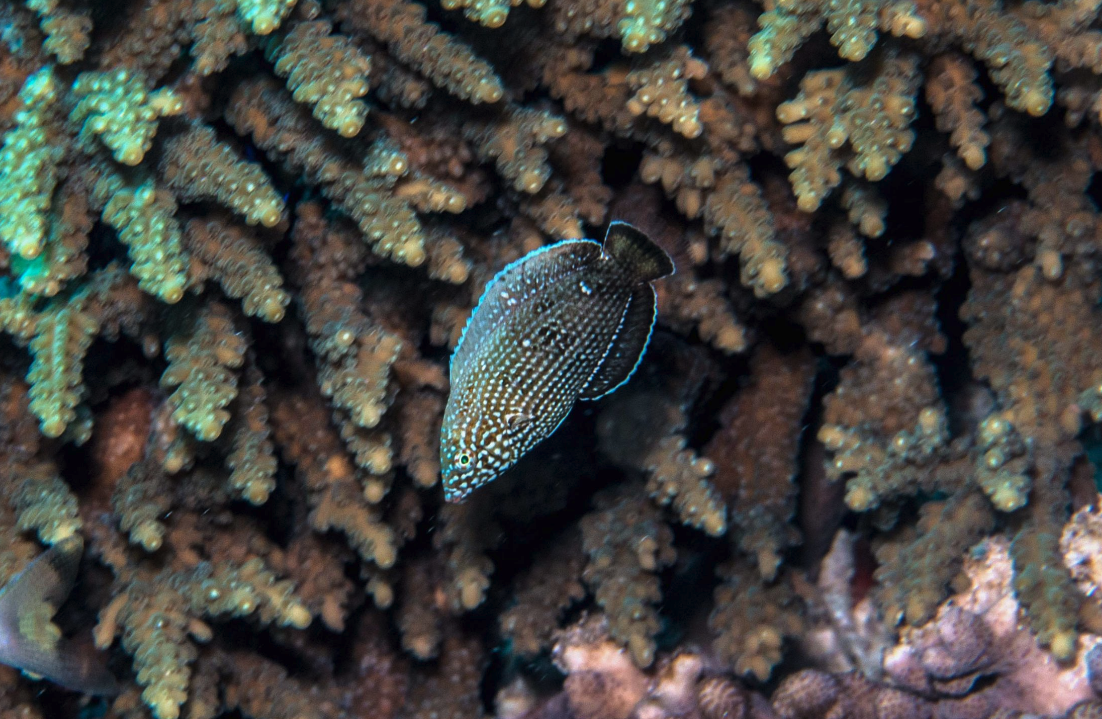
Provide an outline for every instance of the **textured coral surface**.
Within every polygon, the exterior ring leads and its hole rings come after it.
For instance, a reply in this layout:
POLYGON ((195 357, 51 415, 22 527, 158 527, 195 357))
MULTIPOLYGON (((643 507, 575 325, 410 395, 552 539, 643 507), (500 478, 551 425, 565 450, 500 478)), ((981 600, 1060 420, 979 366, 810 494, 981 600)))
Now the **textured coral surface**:
MULTIPOLYGON (((0 719, 94 716, 163 719, 461 719, 673 719, 1102 716, 1102 509, 1094 462, 1102 445, 1102 197, 1102 19, 1093 0, 0 0, 0 587, 51 544, 84 541, 76 591, 55 617, 84 661, 104 662, 119 679, 120 694, 91 700, 0 666, 0 719), (604 400, 580 405, 552 438, 461 506, 443 503, 438 448, 450 353, 484 287, 506 264, 559 239, 600 236, 611 219, 636 223, 674 256, 679 271, 657 284, 659 313, 651 346, 630 383, 604 400)), ((0 645, 29 638, 51 605, 5 615, 0 645)))

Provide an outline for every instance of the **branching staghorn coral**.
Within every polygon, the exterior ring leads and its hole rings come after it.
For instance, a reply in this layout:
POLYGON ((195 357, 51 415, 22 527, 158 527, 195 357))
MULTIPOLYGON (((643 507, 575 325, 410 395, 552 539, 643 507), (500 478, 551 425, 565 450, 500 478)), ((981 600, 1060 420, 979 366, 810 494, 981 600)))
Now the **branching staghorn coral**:
POLYGON ((785 551, 798 541, 798 534, 790 524, 796 505, 795 465, 804 419, 815 375, 815 368, 810 355, 802 353, 785 355, 769 345, 761 345, 753 358, 751 381, 718 416, 723 426, 704 451, 714 459, 717 469, 714 483, 731 510, 732 537, 734 545, 755 559, 759 571, 765 579, 774 580, 785 551))
MULTIPOLYGON (((758 21, 762 28, 750 41, 750 72, 758 79, 767 78, 792 59, 795 52, 826 20, 832 43, 838 47, 840 56, 851 61, 863 60, 877 41, 876 29, 885 30, 896 36, 927 40, 936 48, 939 43, 953 42, 987 65, 992 78, 1007 95, 1008 104, 1015 109, 1034 115, 1044 114, 1051 105, 1053 97, 1052 80, 1049 73, 1053 61, 1052 52, 1039 37, 1045 29, 1058 47, 1070 47, 1077 43, 1054 38, 1052 30, 1060 23, 1041 24, 1036 35, 1024 22, 995 1, 971 1, 960 4, 937 1, 927 3, 893 2, 860 2, 840 5, 783 1, 768 8, 758 21)), ((1069 28, 1076 26, 1075 14, 1065 19, 1069 28)))
POLYGON ((234 4, 240 20, 249 25, 251 30, 258 35, 266 35, 277 29, 295 4, 295 0, 230 0, 229 4, 234 4))
POLYGON ((396 562, 396 539, 391 528, 382 522, 376 509, 365 499, 356 467, 348 456, 336 432, 330 426, 321 402, 307 394, 276 398, 272 418, 276 443, 286 460, 295 465, 308 493, 311 525, 319 531, 337 529, 346 534, 364 559, 386 569, 396 562))
POLYGON ((710 477, 714 470, 714 464, 710 459, 698 456, 696 452, 685 447, 686 438, 674 434, 661 438, 644 459, 646 469, 650 472, 647 489, 649 494, 661 505, 672 505, 684 523, 700 529, 713 536, 721 535, 727 530, 725 512, 710 483, 710 477))
MULTIPOLYGON (((138 682, 145 686, 142 697, 159 719, 176 718, 187 697, 192 664, 198 655, 194 641, 205 642, 212 638, 212 630, 201 617, 257 615, 264 624, 273 622, 303 628, 309 624, 312 616, 293 594, 293 585, 286 580, 278 580, 259 556, 242 563, 232 561, 195 561, 185 546, 173 547, 178 565, 157 571, 151 567, 135 572, 125 566, 114 566, 124 587, 103 610, 96 628, 96 642, 101 647, 108 646, 121 632, 123 646, 134 655, 138 682)), ((192 526, 183 525, 179 534, 169 531, 168 542, 183 540, 189 545, 202 540, 202 528, 195 526, 195 516, 180 515, 176 524, 191 522, 192 526), (199 537, 190 536, 198 530, 199 537)), ((112 565, 118 559, 119 547, 110 547, 111 540, 101 534, 103 543, 98 549, 112 565)), ((217 552, 209 543, 206 552, 217 552)))
POLYGON ((502 121, 492 124, 475 121, 468 123, 464 134, 476 147, 480 157, 485 160, 493 160, 497 165, 499 172, 512 181, 516 191, 534 194, 541 190, 552 173, 544 146, 550 141, 563 136, 567 129, 563 119, 552 115, 520 108, 510 108, 507 115, 502 121))
POLYGON ((12 510, 17 516, 17 526, 22 531, 34 531, 42 542, 52 544, 71 536, 81 529, 82 524, 77 512, 77 502, 67 485, 58 475, 56 465, 46 460, 40 460, 14 466, 10 469, 19 475, 11 477, 5 493, 12 510))
POLYGON ((363 126, 368 109, 360 98, 367 93, 371 59, 361 53, 343 36, 331 34, 332 26, 324 21, 296 23, 272 53, 276 56, 275 69, 277 74, 288 77, 288 85, 296 101, 314 105, 313 115, 326 127, 345 137, 355 136, 363 126))
POLYGON ((83 275, 87 271, 88 261, 86 249, 95 218, 91 208, 86 176, 78 175, 67 178, 56 191, 55 203, 46 219, 49 224, 42 251, 37 257, 28 260, 18 255, 12 255, 11 265, 23 290, 30 295, 53 296, 59 293, 68 281, 83 275))
POLYGON ((1016 594, 1029 609, 1031 624, 1041 645, 1049 648, 1057 660, 1068 661, 1077 651, 1077 635, 1076 628, 1080 608, 1084 600, 1073 583, 1068 570, 1061 560, 1058 536, 1055 531, 1060 513, 1043 507, 1032 507, 1033 522, 1023 527, 1015 537, 1009 549, 1014 565, 1013 586, 1016 594))
MULTIPOLYGON (((34 531, 42 542, 52 544, 76 533, 81 527, 76 500, 66 484, 58 475, 56 464, 43 454, 42 441, 38 433, 35 420, 29 409, 30 400, 28 387, 17 379, 6 376, 0 402, 3 413, 2 448, 0 452, 5 505, 11 513, 9 527, 12 533, 34 531)), ((11 546, 13 551, 29 560, 32 552, 19 552, 21 541, 13 536, 11 546)))
POLYGON ((991 79, 1006 93, 1007 104, 1014 109, 1036 116, 1044 114, 1050 108, 1053 98, 1052 80, 1049 72, 1053 62, 1052 51, 1016 17, 1005 10, 1001 3, 984 0, 978 2, 967 2, 959 10, 946 3, 934 2, 927 7, 927 17, 933 31, 959 43, 965 50, 987 65, 991 79))
POLYGON ((719 567, 718 572, 722 580, 715 590, 715 607, 708 620, 714 638, 712 646, 717 655, 739 675, 751 675, 762 681, 768 679, 775 665, 781 660, 783 643, 787 637, 797 636, 803 629, 802 605, 790 586, 790 577, 784 576, 775 581, 764 581, 756 568, 741 557, 719 567))
POLYGON ((87 149, 92 147, 93 138, 98 138, 111 152, 115 160, 125 165, 139 165, 152 144, 152 139, 157 131, 159 117, 182 112, 182 102, 169 90, 160 90, 153 93, 145 92, 145 78, 122 69, 112 73, 84 73, 74 82, 72 90, 77 101, 69 115, 69 121, 77 130, 77 138, 87 149))
POLYGON ((572 40, 580 35, 594 35, 598 37, 619 37, 625 52, 640 53, 661 42, 682 23, 689 13, 691 5, 683 0, 668 2, 660 0, 647 0, 643 2, 626 2, 622 0, 589 0, 583 3, 553 0, 548 7, 550 19, 558 33, 572 40))
POLYGON ((965 163, 971 170, 978 170, 986 161, 985 149, 991 138, 982 130, 985 119, 985 115, 974 106, 983 96, 982 90, 976 85, 976 73, 968 59, 956 54, 945 54, 936 58, 925 88, 927 99, 936 116, 939 131, 951 133, 950 140, 965 163))
POLYGON ((642 501, 608 496, 598 510, 586 516, 581 523, 584 549, 590 558, 583 573, 584 581, 594 590, 597 603, 607 611, 610 622, 609 632, 614 639, 626 646, 634 662, 641 667, 649 666, 654 658, 655 647, 653 639, 659 628, 658 617, 651 606, 659 597, 658 583, 654 573, 673 562, 675 557, 670 530, 658 518, 654 509, 642 501))
POLYGON ((284 317, 290 298, 283 286, 283 277, 255 235, 220 216, 212 216, 204 220, 196 219, 189 222, 184 231, 183 242, 190 260, 191 283, 198 284, 208 279, 215 279, 228 296, 242 300, 242 308, 247 315, 257 316, 269 322, 278 322, 284 317))
POLYGON ((419 70, 431 81, 462 99, 478 103, 495 103, 503 97, 503 88, 491 65, 475 55, 466 45, 440 30, 436 24, 426 21, 424 6, 404 0, 385 0, 381 2, 358 0, 344 5, 340 12, 340 20, 352 30, 368 34, 388 46, 395 57, 419 70))
POLYGON ((152 178, 132 181, 108 168, 96 182, 92 190, 92 201, 103 209, 102 220, 117 231, 120 240, 128 246, 132 263, 131 271, 140 281, 141 288, 170 304, 182 299, 187 282, 185 263, 181 242, 181 229, 175 216, 177 205, 171 194, 158 186, 152 178))
POLYGON ((429 558, 418 558, 405 563, 400 591, 401 600, 396 609, 398 628, 401 634, 402 648, 418 660, 430 660, 438 655, 442 638, 441 593, 440 588, 442 573, 429 558))
POLYGON ((641 179, 648 184, 660 181, 667 194, 675 196, 679 207, 690 218, 702 216, 708 231, 721 237, 721 251, 724 255, 738 253, 743 264, 742 275, 744 283, 753 287, 756 293, 763 296, 779 291, 787 282, 785 248, 775 238, 771 218, 758 188, 750 179, 744 166, 738 165, 726 168, 706 158, 693 162, 684 157, 658 157, 646 156, 640 170, 641 179))
POLYGON ((498 615, 502 633, 512 641, 518 654, 532 656, 549 647, 551 642, 550 629, 557 626, 560 617, 572 604, 585 596, 585 589, 579 580, 585 565, 585 558, 580 537, 574 532, 571 536, 558 538, 550 549, 534 563, 528 572, 518 583, 516 594, 516 605, 498 615))
POLYGON ((826 422, 819 431, 818 438, 834 456, 827 468, 834 478, 854 474, 847 482, 846 502, 852 508, 860 511, 876 506, 895 491, 912 489, 915 481, 922 481, 922 467, 926 458, 945 447, 944 410, 940 407, 932 367, 923 364, 919 356, 899 346, 885 345, 883 336, 873 336, 859 351, 859 356, 868 356, 871 362, 854 365, 827 402, 826 422), (894 395, 881 396, 878 387, 890 387, 894 395), (859 402, 858 396, 878 398, 880 402, 859 402), (901 379, 910 385, 903 390, 901 379), (900 404, 894 406, 888 402, 893 399, 900 404))
MULTIPOLYGON (((357 221, 362 232, 375 244, 378 251, 413 266, 421 265, 425 257, 423 230, 410 204, 418 202, 422 197, 403 198, 395 190, 398 179, 409 172, 408 162, 399 150, 384 138, 379 138, 367 152, 360 167, 343 159, 343 154, 333 142, 318 142, 308 139, 313 133, 310 118, 302 116, 286 95, 271 83, 258 86, 242 86, 231 102, 233 110, 229 120, 239 132, 250 133, 257 144, 285 162, 293 172, 304 172, 323 187, 323 192, 357 221)), ((445 209, 456 212, 463 209, 463 203, 445 202, 440 207, 431 202, 433 211, 445 209)), ((442 188, 427 188, 446 193, 442 188)))
MULTIPOLYGON (((707 263, 707 238, 701 233, 694 233, 683 240, 687 246, 686 258, 680 258, 676 274, 656 286, 658 310, 666 327, 689 336, 695 329, 699 336, 717 349, 729 354, 744 351, 748 344, 747 330, 735 316, 730 301, 724 296, 722 283, 715 280, 699 277, 699 268, 707 263)), ((659 238, 663 246, 685 232, 684 228, 661 217, 658 211, 661 201, 658 189, 635 183, 618 194, 610 210, 659 238)))
POLYGON ((161 519, 171 507, 167 490, 169 486, 164 470, 155 462, 146 460, 133 463, 125 474, 117 479, 112 499, 112 508, 120 517, 120 528, 128 533, 131 543, 139 545, 149 552, 157 551, 162 545, 166 529, 161 519))
POLYGON ((198 126, 167 141, 161 163, 161 172, 168 186, 173 189, 180 200, 214 199, 244 216, 250 225, 261 224, 267 227, 274 227, 284 215, 284 205, 267 177, 255 163, 248 163, 238 158, 228 145, 218 140, 210 128, 198 126))
POLYGON ((5 176, 8 187, 0 197, 0 238, 11 254, 30 261, 42 252, 48 229, 48 213, 57 181, 57 167, 65 153, 65 143, 58 135, 54 116, 58 93, 57 78, 48 66, 28 78, 18 96, 20 111, 14 116, 15 126, 4 135, 3 148, 0 152, 0 170, 5 176))
POLYGON ((923 505, 917 531, 910 535, 887 541, 877 549, 877 578, 882 596, 879 602, 883 608, 886 621, 893 624, 905 619, 909 624, 920 625, 932 616, 939 602, 945 598, 945 588, 960 570, 965 552, 989 530, 993 523, 992 513, 981 495, 973 492, 959 494, 945 502, 933 502, 923 505))
POLYGON ((161 385, 165 390, 175 388, 169 400, 174 407, 173 420, 186 427, 201 441, 211 441, 219 436, 230 415, 224 408, 237 396, 237 371, 244 362, 245 338, 235 330, 233 318, 222 304, 210 304, 204 313, 195 318, 193 326, 168 340, 165 349, 165 357, 169 364, 161 378, 161 385))
MULTIPOLYGON (((296 251, 304 273, 300 281, 304 289, 301 296, 307 332, 312 336, 311 348, 319 359, 318 383, 322 393, 332 399, 335 420, 341 425, 342 437, 356 456, 356 463, 377 475, 385 475, 391 468, 390 440, 385 432, 375 432, 390 398, 390 371, 402 347, 401 340, 372 322, 360 308, 362 294, 357 286, 345 279, 355 272, 357 247, 341 247, 342 242, 355 239, 322 221, 315 206, 304 205, 295 230, 296 251), (310 263, 309 256, 314 252, 347 257, 353 264, 349 266, 318 267, 310 263)), ((378 501, 386 489, 380 489, 373 501, 378 501)))
MULTIPOLYGON (((911 3, 725 2, 326 0, 126 0, 107 9, 76 0, 0 4, 0 286, 0 580, 6 581, 46 544, 81 536, 90 549, 59 625, 79 633, 95 622, 124 688, 111 714, 266 719, 480 717, 495 695, 502 718, 644 719, 846 715, 890 717, 989 715, 1020 691, 1024 676, 1075 677, 1079 717, 1095 709, 1081 656, 1094 642, 1102 613, 1077 572, 1059 562, 1061 532, 1071 513, 1093 501, 1089 463, 1102 406, 1097 310, 1100 32, 1096 4, 934 0, 911 3), (636 222, 675 256, 679 272, 661 283, 653 345, 629 385, 601 403, 579 407, 541 457, 474 504, 444 507, 438 486, 437 430, 447 391, 447 357, 484 285, 507 264, 554 240, 598 236, 609 219, 636 222), (1000 534, 1003 588, 1014 587, 1015 644, 987 643, 981 659, 933 669, 929 637, 953 629, 938 603, 1000 534), (836 662, 838 645, 799 655, 820 637, 817 564, 847 508, 853 555, 844 581, 853 631, 877 633, 865 661, 836 662), (885 641, 923 647, 919 669, 901 679, 869 659, 885 641), (584 616, 605 629, 574 641, 557 632, 584 616), (556 659, 566 678, 557 694, 546 651, 585 649, 556 659), (703 616, 711 616, 712 652, 697 651, 703 616), (890 688, 841 668, 888 676, 890 688), (744 683, 774 677, 771 694, 744 683)), ((77 716, 75 699, 0 669, 0 714, 77 716)), ((1074 703, 1055 701, 1020 708, 1056 716, 1074 703)))
POLYGON ((38 15, 41 29, 46 36, 42 49, 56 57, 60 64, 69 64, 81 60, 90 43, 90 32, 92 28, 92 20, 88 11, 82 8, 74 9, 66 7, 67 3, 56 0, 28 0, 27 6, 38 15))
POLYGON ((431 719, 438 716, 447 719, 483 716, 479 696, 479 682, 486 661, 485 652, 477 637, 465 636, 453 627, 443 640, 440 658, 434 666, 423 666, 412 673, 409 691, 403 715, 412 719, 431 719))
POLYGON ((401 428, 401 452, 398 460, 405 468, 417 486, 428 488, 436 484, 440 474, 440 463, 438 453, 440 429, 438 418, 442 416, 444 402, 438 392, 427 389, 406 398, 399 408, 397 420, 401 428))
POLYGON ((37 318, 35 335, 28 345, 34 359, 26 378, 32 384, 30 410, 40 419, 43 433, 49 437, 58 437, 76 418, 76 407, 81 400, 83 361, 98 327, 97 318, 89 312, 88 292, 84 292, 65 302, 55 300, 37 318))
POLYGON ((671 126, 675 132, 688 138, 698 137, 704 130, 699 118, 700 107, 688 91, 688 82, 704 78, 707 71, 707 65, 693 57, 688 47, 681 46, 671 54, 669 59, 651 67, 634 69, 625 77, 634 94, 628 101, 627 107, 632 114, 638 116, 645 114, 671 126))
POLYGON ((746 349, 748 342, 745 328, 734 315, 729 304, 722 295, 722 286, 713 280, 700 280, 686 274, 680 274, 659 288, 659 310, 665 317, 665 323, 688 334, 694 326, 700 336, 718 349, 726 353, 736 353, 746 349))
POLYGON ((852 61, 859 61, 865 58, 877 42, 877 31, 888 32, 898 37, 919 38, 926 34, 926 23, 913 3, 908 1, 880 0, 833 3, 808 2, 801 0, 783 0, 766 4, 766 12, 761 15, 758 22, 761 28, 749 41, 749 69, 753 77, 760 80, 770 76, 782 65, 788 62, 804 40, 821 28, 825 23, 840 57, 852 61))
POLYGON ((235 421, 230 427, 232 452, 226 457, 226 466, 232 471, 229 479, 231 486, 240 493, 243 498, 255 505, 264 504, 274 489, 277 466, 272 443, 266 392, 262 377, 253 360, 246 365, 245 374, 246 383, 238 394, 235 421))
POLYGON ((807 74, 801 84, 801 93, 793 100, 777 106, 777 118, 786 125, 783 136, 788 143, 801 146, 785 155, 785 161, 794 172, 789 176, 801 210, 812 212, 842 179, 840 169, 843 163, 852 175, 864 177, 873 182, 880 181, 912 146, 914 135, 909 128, 915 116, 914 96, 917 90, 918 75, 914 57, 886 57, 874 80, 863 86, 854 86, 845 69, 820 71, 807 74))
MULTIPOLYGON (((1036 564, 1056 551, 1057 534, 1066 514, 1063 487, 1070 460, 1077 452, 1075 438, 1081 426, 1083 410, 1091 407, 1092 390, 1085 389, 1098 378, 1097 358, 1081 352, 1091 328, 1089 317, 1095 310, 1090 298, 1098 291, 1094 282, 1085 283, 1072 271, 1055 282, 1040 279, 1041 269, 1029 264, 1013 274, 994 274, 976 268, 972 298, 963 313, 973 324, 965 335, 977 358, 977 370, 987 377, 1005 409, 1005 418, 1033 447, 1035 461, 1033 497, 1046 498, 1048 507, 1031 505, 1033 521, 1023 526, 1014 542, 1015 582, 1030 608, 1030 616, 1039 635, 1061 658, 1073 651, 1077 610, 1080 600, 1071 589, 1071 581, 1064 567, 1036 564), (1009 307, 995 304, 979 311, 981 293, 989 293, 1012 303, 1015 297, 1029 297, 1017 313, 1008 313, 1009 307), (993 352, 994 331, 1004 322, 1022 322, 997 357, 993 352), (1073 341, 1065 333, 1070 325, 1079 328, 1073 341)), ((1023 495, 1029 486, 1028 481, 1015 483, 1023 495)))
POLYGON ((445 601, 452 612, 458 613, 475 609, 485 601, 490 585, 494 564, 487 554, 501 539, 500 531, 493 519, 490 506, 484 501, 460 505, 448 505, 441 510, 441 521, 443 526, 433 539, 434 545, 440 552, 444 561, 445 584, 444 593, 445 601))
MULTIPOLYGON (((510 7, 517 7, 522 4, 521 0, 510 0, 506 3, 499 0, 449 0, 443 7, 448 10, 462 8, 467 18, 488 27, 495 28, 499 27, 506 21, 510 7)), ((525 0, 530 7, 542 7, 546 0, 525 0)))
POLYGON ((602 415, 597 428, 601 449, 615 462, 621 466, 645 473, 647 479, 646 490, 659 506, 671 506, 682 522, 714 536, 723 535, 727 528, 726 507, 711 482, 715 463, 688 447, 685 432, 687 420, 685 407, 691 403, 696 388, 691 378, 687 386, 667 386, 660 391, 642 386, 645 382, 640 378, 639 387, 622 392, 602 415))

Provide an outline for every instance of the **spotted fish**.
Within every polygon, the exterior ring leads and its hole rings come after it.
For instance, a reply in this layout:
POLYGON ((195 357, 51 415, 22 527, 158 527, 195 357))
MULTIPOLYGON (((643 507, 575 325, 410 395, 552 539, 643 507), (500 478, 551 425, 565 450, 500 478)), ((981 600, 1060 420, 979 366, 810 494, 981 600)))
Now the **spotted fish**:
POLYGON ((578 399, 594 400, 612 392, 629 379, 647 349, 656 314, 656 296, 651 282, 674 272, 674 265, 668 254, 636 228, 622 222, 612 222, 603 244, 587 239, 565 241, 536 250, 506 267, 488 284, 463 333, 450 364, 451 386, 441 432, 441 464, 446 501, 461 502, 478 487, 490 482, 557 429, 578 399))

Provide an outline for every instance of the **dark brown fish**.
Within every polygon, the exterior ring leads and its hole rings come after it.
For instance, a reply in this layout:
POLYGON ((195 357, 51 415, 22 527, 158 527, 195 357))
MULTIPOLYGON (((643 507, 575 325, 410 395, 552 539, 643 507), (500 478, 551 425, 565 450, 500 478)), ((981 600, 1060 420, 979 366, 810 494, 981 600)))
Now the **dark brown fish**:
POLYGON ((595 400, 615 390, 629 379, 646 351, 655 319, 657 301, 651 282, 675 271, 669 255, 642 233, 626 223, 614 222, 609 227, 603 244, 590 240, 568 240, 534 251, 503 269, 487 286, 466 327, 451 360, 451 388, 441 432, 441 459, 445 498, 457 503, 516 463, 518 459, 557 429, 577 400, 595 400))
POLYGON ((0 662, 31 674, 39 675, 65 687, 90 694, 114 694, 117 690, 116 681, 91 648, 78 645, 63 638, 50 619, 66 598, 73 586, 84 543, 76 536, 60 541, 33 561, 0 590, 0 662))

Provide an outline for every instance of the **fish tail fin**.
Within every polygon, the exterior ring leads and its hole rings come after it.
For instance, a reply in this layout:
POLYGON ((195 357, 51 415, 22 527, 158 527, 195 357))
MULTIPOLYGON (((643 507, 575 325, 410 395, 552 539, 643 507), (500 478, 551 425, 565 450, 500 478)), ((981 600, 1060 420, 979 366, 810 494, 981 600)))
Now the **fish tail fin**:
POLYGON ((19 633, 27 630, 27 619, 31 614, 44 611, 44 607, 50 608, 49 618, 65 600, 74 582, 84 544, 79 537, 73 536, 61 540, 33 560, 18 574, 13 577, 0 591, 0 630, 7 634, 9 630, 19 633))
POLYGON ((54 614, 67 597, 74 582, 84 543, 75 536, 60 541, 34 560, 0 590, 0 662, 32 674, 43 676, 68 688, 95 694, 110 694, 117 688, 114 678, 91 651, 85 651, 60 636, 60 632, 52 620, 54 614))
POLYGON ((614 221, 609 225, 603 245, 606 251, 612 256, 629 267, 634 274, 642 281, 650 281, 673 274, 675 270, 674 263, 668 253, 641 231, 628 223, 620 221, 614 221))

